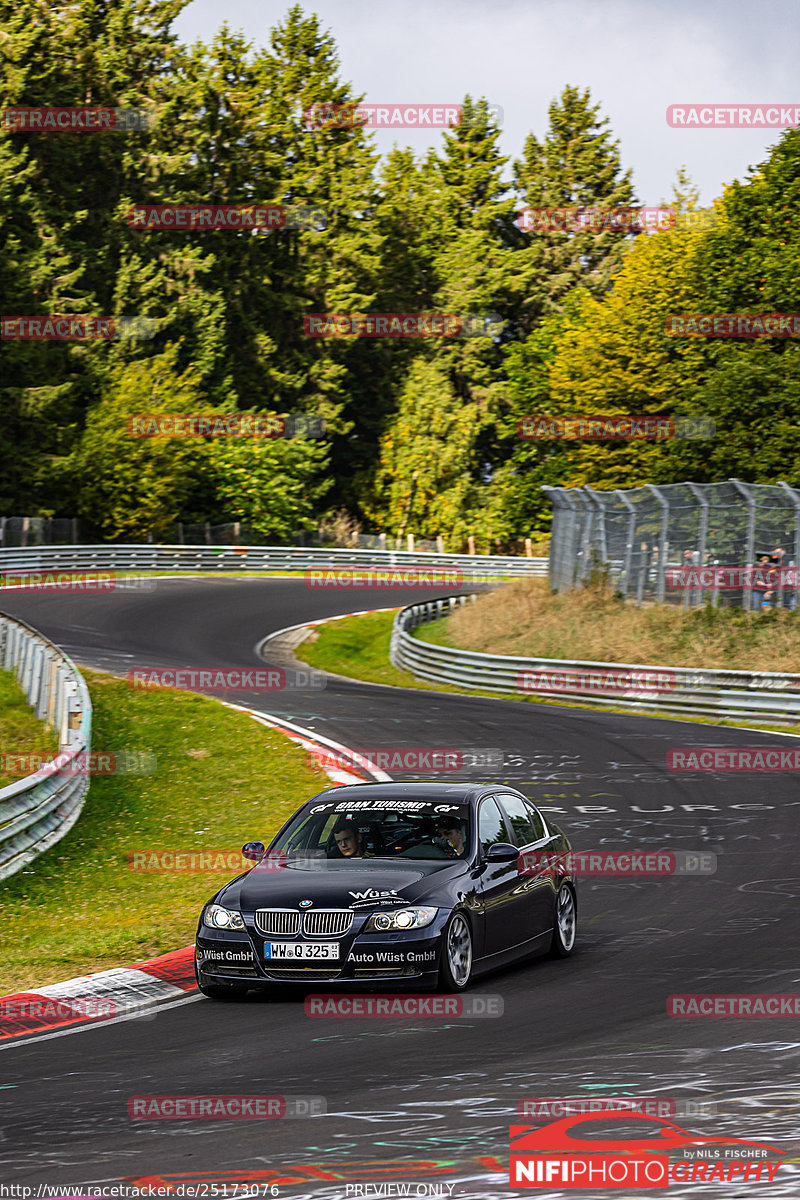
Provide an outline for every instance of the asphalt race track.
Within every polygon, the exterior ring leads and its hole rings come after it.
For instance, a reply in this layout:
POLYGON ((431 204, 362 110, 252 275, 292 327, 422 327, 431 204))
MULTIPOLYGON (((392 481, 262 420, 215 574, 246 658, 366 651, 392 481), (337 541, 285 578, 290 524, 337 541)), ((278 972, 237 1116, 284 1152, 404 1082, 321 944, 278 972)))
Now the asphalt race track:
MULTIPOLYGON (((577 849, 675 849, 715 852, 716 874, 652 879, 586 878, 579 893, 579 951, 565 963, 542 959, 478 981, 472 991, 503 996, 504 1014, 500 1019, 314 1020, 305 1016, 301 997, 223 1005, 200 997, 142 1018, 3 1048, 0 1105, 0 1179, 18 1184, 78 1185, 131 1180, 277 1183, 281 1197, 379 1195, 354 1189, 357 1182, 413 1181, 442 1189, 425 1193, 486 1200, 526 1193, 508 1188, 508 1131, 523 1097, 611 1096, 630 1093, 712 1105, 704 1114, 675 1116, 678 1124, 700 1133, 770 1142, 796 1161, 799 1049, 795 1018, 678 1020, 666 1016, 666 998, 673 993, 793 993, 799 991, 797 831, 800 793, 794 775, 673 775, 665 767, 668 748, 699 745, 794 746, 786 737, 636 716, 365 685, 329 678, 326 689, 287 688, 284 692, 227 694, 225 698, 296 722, 350 747, 500 747, 506 756, 502 779, 519 787, 562 824, 577 849), (130 1120, 126 1097, 141 1094, 279 1094, 324 1097, 326 1117, 269 1121, 130 1120)), ((3 608, 48 634, 82 665, 123 673, 133 666, 253 667, 262 664, 254 649, 269 632, 298 622, 355 610, 409 603, 423 593, 336 589, 310 592, 300 580, 219 579, 160 581, 154 591, 84 596, 4 594, 3 608)), ((670 1185, 669 1196, 798 1196, 797 1167, 788 1162, 771 1183, 670 1185)), ((539 1197, 604 1194, 538 1188, 539 1197)), ((194 929, 176 929, 175 947, 191 942, 194 929)), ((262 831, 243 827, 242 840, 262 831)))

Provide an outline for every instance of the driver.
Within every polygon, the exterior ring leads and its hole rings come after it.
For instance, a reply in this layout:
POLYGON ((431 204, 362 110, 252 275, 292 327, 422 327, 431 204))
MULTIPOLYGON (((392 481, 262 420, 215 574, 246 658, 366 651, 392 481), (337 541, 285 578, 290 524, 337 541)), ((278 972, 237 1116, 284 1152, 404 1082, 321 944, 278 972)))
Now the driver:
POLYGON ((364 856, 366 852, 362 836, 353 820, 346 818, 340 818, 334 827, 333 834, 336 845, 343 856, 348 858, 364 856))
POLYGON ((465 848, 462 824, 458 818, 445 816, 441 816, 437 821, 437 836, 446 840, 453 848, 457 855, 463 856, 465 848))

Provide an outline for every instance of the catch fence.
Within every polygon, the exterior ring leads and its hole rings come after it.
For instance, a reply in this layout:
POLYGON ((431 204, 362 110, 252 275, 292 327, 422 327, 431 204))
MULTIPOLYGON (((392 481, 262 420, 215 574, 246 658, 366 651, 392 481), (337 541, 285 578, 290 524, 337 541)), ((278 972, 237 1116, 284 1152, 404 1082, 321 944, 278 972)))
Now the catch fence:
POLYGON ((590 488, 543 487, 554 507, 549 564, 550 586, 561 591, 584 585, 596 568, 604 568, 620 594, 641 604, 648 601, 694 606, 705 603, 739 606, 752 611, 777 607, 796 609, 800 590, 800 491, 783 482, 773 485, 757 485, 733 479, 711 484, 684 483, 602 492, 590 488))

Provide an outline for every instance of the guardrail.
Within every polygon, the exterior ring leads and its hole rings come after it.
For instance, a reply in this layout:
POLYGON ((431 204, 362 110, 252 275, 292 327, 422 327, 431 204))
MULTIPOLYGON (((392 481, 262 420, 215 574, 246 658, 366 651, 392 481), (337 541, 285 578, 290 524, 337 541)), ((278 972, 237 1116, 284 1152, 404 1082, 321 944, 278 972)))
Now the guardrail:
POLYGON ((440 554, 424 552, 363 550, 260 546, 252 547, 204 547, 173 545, 142 545, 130 544, 15 548, 0 549, 0 573, 12 574, 43 570, 106 571, 232 571, 376 570, 457 572, 473 578, 547 575, 549 561, 545 558, 440 554))
POLYGON ((14 671, 38 717, 58 731, 59 757, 35 773, 0 790, 0 880, 12 875, 63 837, 77 820, 89 788, 87 760, 90 751, 92 707, 85 682, 72 661, 57 647, 34 629, 22 622, 0 613, 0 667, 14 671), (79 757, 87 757, 81 765, 79 757))
POLYGON ((719 719, 762 721, 777 725, 800 724, 800 676, 775 673, 689 668, 493 655, 431 644, 412 637, 412 630, 424 623, 447 615, 457 606, 478 598, 472 594, 406 606, 395 616, 389 654, 393 665, 430 681, 485 691, 574 701, 583 705, 688 716, 713 716, 719 719))

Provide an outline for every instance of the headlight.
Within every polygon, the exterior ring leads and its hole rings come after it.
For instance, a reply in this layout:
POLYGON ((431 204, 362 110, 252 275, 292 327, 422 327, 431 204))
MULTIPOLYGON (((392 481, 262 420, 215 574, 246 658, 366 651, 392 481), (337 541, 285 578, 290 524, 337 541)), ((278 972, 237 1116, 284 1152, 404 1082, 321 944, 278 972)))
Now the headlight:
POLYGON ((229 910, 217 904, 211 904, 205 909, 203 914, 202 923, 210 928, 243 930, 245 926, 240 912, 229 910))
POLYGON ((375 914, 370 917, 365 926, 363 932, 403 931, 425 927, 433 921, 438 911, 437 907, 420 906, 392 912, 375 914))

